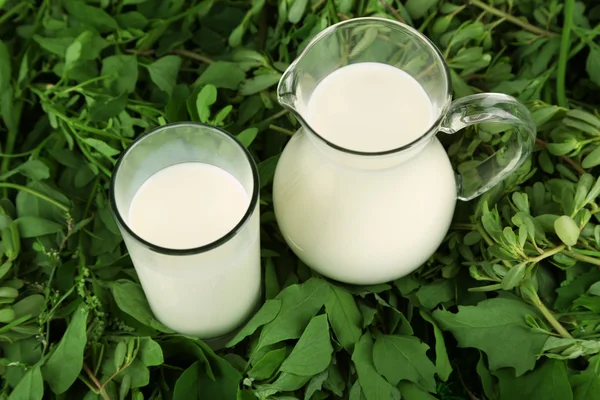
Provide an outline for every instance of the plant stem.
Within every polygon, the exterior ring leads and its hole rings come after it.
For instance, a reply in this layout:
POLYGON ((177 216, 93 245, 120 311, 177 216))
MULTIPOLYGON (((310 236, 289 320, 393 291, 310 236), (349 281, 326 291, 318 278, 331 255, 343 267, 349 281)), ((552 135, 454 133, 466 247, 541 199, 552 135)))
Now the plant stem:
POLYGON ((283 133, 287 135, 292 136, 294 135, 294 132, 284 128, 274 125, 269 125, 269 128, 276 131, 283 133))
POLYGON ((317 11, 327 0, 317 0, 312 7, 311 10, 313 13, 317 11))
POLYGON ((54 205, 60 209, 65 212, 69 212, 69 206, 65 205, 46 195, 28 187, 20 185, 10 183, 0 182, 0 188, 8 188, 26 192, 46 201, 54 205))
POLYGON ((559 106, 567 107, 568 103, 567 103, 565 83, 566 75, 566 70, 568 58, 568 54, 570 49, 570 38, 573 21, 573 16, 574 0, 566 0, 564 8, 564 19, 558 64, 557 77, 557 101, 559 106))
POLYGON ((470 4, 480 8, 491 14, 504 18, 510 22, 526 30, 541 36, 552 37, 557 37, 558 34, 544 30, 505 12, 497 9, 482 2, 478 0, 470 0, 470 4))
POLYGON ((28 2, 23 1, 21 2, 20 2, 15 6, 11 9, 5 12, 4 15, 0 16, 0 25, 1 25, 9 19, 12 15, 17 13, 23 8, 27 6, 28 6, 28 2))
POLYGON ((466 223, 456 223, 451 225, 451 229, 470 230, 472 230, 471 231, 476 229, 476 226, 472 224, 466 223))
POLYGON ((399 12, 390 5, 384 0, 380 0, 380 2, 392 15, 396 19, 400 22, 406 24, 406 22, 399 13, 399 12))
POLYGON ((209 64, 213 63, 215 61, 208 57, 201 55, 185 49, 176 49, 171 52, 171 53, 179 55, 196 60, 202 62, 209 64))
POLYGON ((97 390, 99 395, 105 400, 111 400, 101 384, 93 373, 88 366, 84 362, 83 367, 83 368, 90 379, 96 387, 97 390))
MULTIPOLYGON (((564 155, 560 156, 560 158, 572 166, 580 175, 584 175, 586 172, 579 164, 569 157, 564 155)), ((544 148, 547 148, 548 144, 544 141, 538 138, 536 138, 536 143, 544 148)))
POLYGON ((96 394, 99 394, 98 390, 81 374, 78 377, 80 380, 82 382, 91 390, 96 394))
POLYGON ((564 328, 552 314, 539 298, 536 293, 535 304, 539 311, 543 314, 546 319, 553 327, 562 337, 572 339, 572 335, 564 328))
POLYGON ((290 111, 286 109, 284 109, 274 114, 260 122, 256 125, 262 125, 276 120, 285 115, 290 111))
MULTIPOLYGON (((74 86, 65 89, 56 93, 53 93, 56 95, 61 94, 66 94, 72 91, 75 91, 95 82, 103 80, 109 78, 113 76, 113 74, 109 74, 111 75, 105 75, 93 78, 74 86)), ((52 89, 49 91, 52 92, 52 89)))
POLYGON ((598 257, 600 254, 600 252, 592 247, 590 246, 587 247, 591 250, 589 250, 577 249, 573 248, 570 250, 576 253, 590 256, 594 257, 598 257))
POLYGON ((539 256, 533 258, 529 258, 528 261, 534 263, 536 263, 544 259, 552 256, 563 251, 566 247, 566 245, 562 244, 553 249, 546 251, 542 254, 539 256))
MULTIPOLYGON (((535 296, 534 300, 534 304, 547 320, 562 337, 568 338, 572 338, 569 332, 563 327, 542 302, 537 293, 533 293, 535 296)), ((477 225, 477 230, 482 236, 488 245, 494 244, 493 243, 492 239, 488 236, 480 222, 477 225)), ((511 268, 512 268, 512 264, 508 261, 504 260, 504 264, 511 268)), ((558 247, 549 251, 548 253, 555 251, 562 246, 558 246, 558 247)))
POLYGON ((592 264, 598 266, 600 266, 600 259, 580 254, 570 251, 565 251, 565 254, 570 257, 580 261, 592 264))
POLYGON ((114 134, 108 133, 102 130, 91 127, 87 125, 76 120, 71 119, 65 115, 55 110, 51 110, 55 115, 69 125, 76 127, 84 131, 95 134, 99 136, 115 139, 127 142, 132 142, 131 139, 124 138, 114 134))

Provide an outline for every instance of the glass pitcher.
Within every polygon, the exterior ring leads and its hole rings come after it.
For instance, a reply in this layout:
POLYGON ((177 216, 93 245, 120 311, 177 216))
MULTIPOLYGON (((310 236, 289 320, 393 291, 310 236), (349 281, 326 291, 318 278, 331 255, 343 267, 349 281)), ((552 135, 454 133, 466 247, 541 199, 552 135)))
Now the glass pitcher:
POLYGON ((303 262, 326 277, 350 284, 374 284, 386 282, 405 276, 421 266, 436 250, 442 242, 450 226, 457 198, 464 201, 473 199, 491 188, 521 166, 531 153, 535 138, 535 125, 528 109, 514 98, 503 94, 489 93, 472 95, 453 101, 449 70, 440 52, 430 40, 411 27, 391 20, 376 18, 356 18, 333 25, 317 35, 283 74, 277 89, 279 102, 296 116, 302 126, 287 143, 276 168, 273 190, 274 210, 279 227, 288 245, 303 262), (369 152, 346 148, 325 138, 311 127, 306 116, 308 102, 317 84, 331 73, 347 65, 365 62, 386 64, 398 68, 411 75, 424 89, 433 107, 434 121, 417 139, 401 147, 369 152), (481 123, 501 123, 513 132, 503 148, 483 161, 471 163, 459 173, 454 172, 445 150, 436 137, 437 132, 452 134, 467 126, 481 123))

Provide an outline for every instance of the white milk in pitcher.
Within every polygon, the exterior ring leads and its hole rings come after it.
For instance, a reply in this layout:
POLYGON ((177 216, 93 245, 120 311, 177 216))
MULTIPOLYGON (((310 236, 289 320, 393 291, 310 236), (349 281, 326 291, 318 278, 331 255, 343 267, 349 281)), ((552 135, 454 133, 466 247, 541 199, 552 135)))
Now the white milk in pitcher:
POLYGON ((432 125, 434 116, 430 99, 420 84, 406 72, 386 64, 368 62, 350 65, 335 71, 319 83, 309 99, 307 110, 307 121, 314 130, 329 141, 343 148, 365 152, 374 152, 392 150, 410 143, 423 135, 432 125))
MULTIPOLYGON (((330 278, 353 284, 372 284, 386 282, 404 276, 422 265, 441 243, 450 225, 456 201, 456 181, 446 151, 435 137, 408 157, 406 152, 374 156, 353 155, 332 149, 309 132, 300 129, 291 139, 280 158, 275 177, 273 190, 275 213, 283 235, 296 254, 310 267, 330 278)), ((359 63, 340 68, 319 82, 305 106, 305 119, 312 129, 325 139, 342 148, 370 153, 397 149, 418 139, 433 127, 436 112, 422 86, 407 73, 394 67, 378 63, 359 63)))
MULTIPOLYGON (((258 215, 257 210, 247 223, 252 225, 251 229, 245 229, 224 244, 198 254, 172 256, 138 250, 140 246, 128 245, 132 259, 150 305, 156 317, 167 326, 177 332, 207 338, 216 337, 232 331, 250 316, 257 301, 260 290, 260 251, 258 229, 258 215)), ((197 162, 187 162, 168 167, 153 175, 141 185, 133 198, 128 215, 129 226, 139 236, 152 244, 171 249, 192 249, 212 243, 229 233, 243 218, 249 206, 250 196, 239 181, 228 172, 216 166, 197 162)))

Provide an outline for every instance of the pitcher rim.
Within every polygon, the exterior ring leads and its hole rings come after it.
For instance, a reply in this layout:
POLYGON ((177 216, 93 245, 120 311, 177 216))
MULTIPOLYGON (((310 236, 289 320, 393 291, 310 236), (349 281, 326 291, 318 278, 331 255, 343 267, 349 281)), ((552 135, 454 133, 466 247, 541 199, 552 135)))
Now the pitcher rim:
POLYGON ((448 66, 442 54, 436 45, 426 36, 414 28, 404 23, 391 19, 379 17, 359 17, 338 22, 324 29, 313 37, 309 43, 290 65, 286 68, 279 81, 277 88, 277 94, 278 102, 285 108, 292 112, 296 118, 300 120, 302 126, 331 148, 345 153, 362 156, 380 156, 393 154, 408 150, 416 146, 429 139, 437 133, 438 129, 445 117, 452 100, 452 85, 450 71, 448 66), (423 41, 442 64, 446 85, 446 100, 437 117, 426 131, 416 139, 399 147, 386 150, 376 151, 362 151, 349 149, 336 144, 325 138, 315 131, 302 115, 299 114, 295 108, 288 105, 282 101, 283 96, 291 93, 281 93, 281 87, 284 80, 297 66, 299 60, 303 58, 306 54, 320 39, 329 34, 334 30, 342 26, 367 21, 380 22, 391 25, 404 30, 423 41))

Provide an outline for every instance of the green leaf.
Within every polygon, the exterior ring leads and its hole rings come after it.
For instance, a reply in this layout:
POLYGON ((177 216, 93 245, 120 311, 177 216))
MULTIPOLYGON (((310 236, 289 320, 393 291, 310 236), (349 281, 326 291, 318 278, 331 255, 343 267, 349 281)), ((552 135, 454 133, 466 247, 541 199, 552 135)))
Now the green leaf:
POLYGON ((327 372, 327 377, 323 383, 323 387, 330 391, 339 397, 342 397, 346 384, 345 380, 341 373, 337 362, 333 361, 329 366, 327 372))
POLYGON ((532 115, 537 127, 539 128, 551 120, 560 110, 560 108, 556 106, 544 106, 544 107, 536 109, 532 111, 532 115))
POLYGON ((240 94, 244 96, 248 96, 269 88, 279 82, 281 74, 272 73, 268 74, 264 74, 256 76, 245 81, 242 85, 240 90, 240 94))
POLYGON ((18 319, 28 315, 32 318, 37 318, 44 309, 45 303, 45 299, 43 295, 37 294, 33 294, 29 296, 24 298, 12 306, 13 310, 15 313, 15 318, 18 319))
POLYGON ((303 376, 312 376, 318 374, 326 369, 331 361, 331 355, 333 351, 329 335, 329 327, 326 315, 320 315, 315 317, 311 320, 289 356, 283 363, 280 369, 282 371, 303 376))
POLYGON ((287 350, 286 347, 270 351, 267 353, 259 360, 256 363, 248 373, 248 376, 257 381, 269 379, 279 368, 287 356, 287 350))
POLYGON ((92 26, 100 30, 100 32, 109 32, 118 29, 118 26, 114 18, 103 10, 99 8, 88 5, 83 2, 76 0, 68 0, 63 3, 69 14, 70 14, 81 23, 88 26, 92 26))
POLYGON ((16 316, 14 310, 10 308, 4 308, 0 309, 0 323, 4 323, 6 324, 10 323, 14 320, 16 316))
POLYGON ((297 23, 301 20, 306 8, 307 4, 308 4, 308 0, 295 0, 291 5, 288 14, 288 21, 292 23, 297 23))
MULTIPOLYGON (((124 111, 128 103, 128 97, 127 93, 124 93, 119 96, 113 99, 108 99, 106 102, 102 101, 96 101, 91 108, 91 120, 95 122, 102 122, 107 121, 112 118, 117 116, 123 111, 124 111)), ((90 140, 90 138, 84 140, 90 140)))
POLYGON ((201 122, 207 123, 210 117, 211 112, 209 107, 216 102, 217 98, 217 90, 214 86, 209 84, 203 87, 199 93, 196 100, 196 105, 198 114, 201 122))
POLYGON ((550 360, 545 360, 541 365, 533 371, 519 377, 515 377, 514 372, 508 369, 502 369, 495 372, 499 380, 500 396, 501 399, 521 400, 573 400, 573 394, 569 383, 566 365, 566 361, 550 360))
POLYGON ((406 9, 410 14, 413 19, 419 19, 425 16, 429 11, 431 9, 436 6, 439 2, 439 0, 408 0, 405 4, 406 9))
POLYGON ((129 93, 135 90, 138 77, 138 66, 136 57, 132 55, 114 55, 104 58, 102 62, 101 76, 111 76, 103 81, 104 87, 113 94, 117 96, 123 93, 129 93))
POLYGON ((370 334, 366 333, 360 338, 355 347, 352 357, 352 361, 354 362, 358 376, 358 381, 367 400, 372 400, 391 399, 393 394, 398 391, 378 373, 373 362, 373 343, 370 334))
POLYGON ((170 96, 177 82, 176 82, 182 60, 179 56, 172 55, 168 55, 157 60, 147 67, 151 80, 162 90, 170 96))
POLYGON ((590 168, 600 165, 600 146, 596 146, 594 150, 587 155, 583 160, 581 164, 582 167, 587 169, 590 168))
POLYGON ((252 142, 253 142, 256 137, 258 133, 258 128, 248 128, 241 132, 236 136, 238 140, 244 147, 248 148, 252 142))
POLYGON ((4 42, 0 39, 0 92, 7 90, 10 85, 11 79, 11 59, 10 54, 8 48, 4 42))
POLYGON ((330 284, 330 294, 325 304, 327 316, 338 341, 346 350, 351 351, 354 345, 360 338, 362 334, 362 315, 359 310, 353 297, 348 291, 336 285, 330 284))
POLYGON ((588 367, 585 371, 570 377, 570 382, 573 389, 573 400, 600 400, 600 356, 594 356, 589 361, 588 367))
POLYGON ((19 228, 20 238, 29 238, 36 237, 59 232, 65 228, 63 226, 57 223, 43 218, 32 216, 23 216, 16 220, 19 228))
POLYGON ((47 165, 43 162, 39 160, 28 160, 22 164, 18 167, 18 171, 22 174, 32 179, 37 180, 42 180, 46 179, 50 177, 50 170, 47 165))
POLYGON ((579 228, 573 219, 569 216, 563 215, 557 219, 554 223, 554 228, 558 237, 568 246, 572 246, 576 245, 579 238, 580 232, 579 228))
POLYGON ((172 123, 175 122, 185 121, 189 118, 186 107, 182 107, 181 104, 185 104, 187 99, 190 97, 190 91, 187 85, 179 84, 175 86, 173 91, 165 108, 165 112, 167 120, 172 123))
POLYGON ((587 196, 590 191, 595 180, 593 176, 589 174, 583 174, 580 178, 576 188, 576 192, 574 198, 574 206, 575 210, 579 210, 587 204, 586 199, 587 196))
POLYGON ((576 149, 578 146, 578 142, 574 139, 561 143, 549 143, 547 147, 549 152, 553 155, 558 156, 565 155, 576 149))
POLYGON ((225 119, 231 112, 233 110, 233 106, 231 105, 227 105, 229 106, 226 106, 217 113, 214 118, 213 123, 215 125, 221 125, 225 119))
POLYGON ((290 373, 282 372, 276 380, 272 384, 262 385, 260 387, 261 390, 267 390, 272 391, 271 394, 276 393, 282 391, 294 391, 299 389, 303 387, 311 378, 307 376, 303 376, 295 375, 290 373))
POLYGON ((126 29, 129 28, 144 29, 148 24, 148 20, 142 13, 135 11, 126 12, 119 14, 115 16, 116 20, 121 27, 126 29))
POLYGON ((197 342, 210 360, 210 363, 214 372, 214 380, 206 373, 200 375, 199 380, 199 386, 201 389, 201 395, 198 399, 204 399, 226 400, 235 398, 242 378, 241 374, 230 364, 225 360, 214 353, 207 345, 202 342, 197 342))
POLYGON ((420 309, 420 314, 422 318, 433 326, 435 339, 436 367, 436 373, 443 381, 447 381, 453 369, 448 356, 444 337, 443 333, 431 315, 420 309))
POLYGON ((119 341, 115 347, 114 356, 114 369, 115 371, 121 368, 125 360, 126 355, 127 351, 127 344, 123 341, 119 341))
POLYGON ((596 282, 600 281, 600 270, 596 269, 592 269, 567 282, 563 282, 562 286, 556 290, 558 295, 555 302, 554 307, 561 311, 570 311, 575 300, 586 292, 590 286, 596 282))
POLYGON ((66 51, 65 59, 64 74, 68 75, 67 73, 74 67, 77 61, 81 58, 82 52, 83 47, 80 41, 75 41, 70 44, 66 51))
POLYGON ((510 268, 506 274, 502 279, 501 286, 503 290, 510 290, 519 285, 525 276, 527 269, 527 262, 522 262, 510 268))
POLYGON ((74 313, 65 333, 46 363, 42 369, 44 378, 48 383, 53 392, 57 394, 65 393, 76 380, 83 366, 84 351, 87 339, 86 328, 87 330, 87 319, 89 311, 85 305, 81 305, 74 313))
POLYGON ((242 39, 246 29, 246 24, 243 20, 242 23, 237 26, 230 34, 228 38, 228 44, 233 48, 240 46, 241 44, 242 39))
POLYGON ((110 287, 117 305, 121 310, 143 324, 163 332, 172 333, 172 331, 154 318, 142 289, 139 285, 131 281, 121 279, 110 283, 110 287))
POLYGON ((480 352, 479 360, 476 366, 476 371, 481 379, 481 384, 485 394, 488 399, 492 399, 496 398, 495 392, 494 379, 490 372, 485 364, 484 357, 482 353, 480 352))
POLYGON ((266 187, 272 180, 274 176, 276 168, 280 155, 276 155, 266 159, 262 161, 258 164, 258 168, 260 184, 261 188, 266 187))
POLYGON ((596 85, 600 86, 600 49, 597 45, 593 45, 589 47, 590 51, 587 58, 586 65, 586 70, 589 76, 591 81, 595 83, 596 85))
POLYGON ((486 353, 492 370, 507 367, 514 368, 518 377, 533 368, 546 340, 548 335, 532 331, 525 322, 526 317, 537 316, 537 311, 530 306, 516 299, 508 298, 494 298, 482 301, 476 306, 458 306, 458 313, 454 314, 445 310, 435 310, 432 315, 442 329, 449 331, 455 336, 459 343, 460 347, 472 347, 480 349, 486 353))
POLYGON ((145 337, 140 339, 139 355, 140 359, 144 365, 148 367, 161 365, 164 362, 163 353, 160 345, 149 337, 145 337))
POLYGON ((198 378, 202 374, 200 361, 196 361, 184 371, 175 383, 173 394, 173 400, 182 400, 201 399, 202 388, 199 385, 198 378))
POLYGON ((227 343, 227 347, 233 347, 247 337, 253 334, 260 327, 273 321, 279 313, 282 306, 282 301, 277 299, 266 300, 261 308, 239 332, 227 343))
POLYGON ((21 379, 17 385, 13 390, 8 397, 8 400, 42 400, 44 393, 44 384, 42 374, 39 365, 37 365, 28 370, 28 371, 21 379))
POLYGON ((232 62, 220 61, 216 61, 208 66, 208 67, 198 79, 196 83, 201 85, 210 84, 218 88, 223 88, 237 90, 245 78, 245 71, 237 64, 232 62))
POLYGON ((328 371, 326 370, 317 375, 313 376, 307 385, 305 393, 304 400, 310 400, 313 395, 318 391, 320 391, 324 382, 328 377, 328 371))
POLYGON ((62 58, 64 58, 66 54, 67 49, 71 44, 75 38, 69 37, 51 38, 47 37, 43 37, 38 35, 33 36, 34 41, 38 43, 41 47, 50 52, 57 55, 62 58))
POLYGON ((399 383, 398 388, 400 391, 403 400, 433 400, 438 399, 431 395, 426 391, 425 391, 415 384, 410 382, 403 381, 399 383))
POLYGON ((434 365, 425 354, 430 347, 423 343, 416 337, 400 335, 382 335, 377 338, 373 350, 373 358, 374 364, 378 372, 386 378, 391 384, 395 386, 402 380, 407 380, 415 383, 427 390, 434 393, 436 386, 434 377, 436 370, 434 365))
POLYGON ((292 285, 280 292, 276 299, 281 301, 281 309, 275 319, 269 323, 265 325, 260 335, 258 348, 286 340, 299 338, 311 319, 321 308, 324 304, 329 294, 329 286, 324 280, 317 278, 312 278, 302 284, 298 284, 292 285))
POLYGON ((543 351, 547 357, 562 360, 575 359, 582 356, 587 356, 596 354, 600 352, 600 342, 593 340, 574 339, 570 338, 556 337, 549 337, 544 346, 543 351))
POLYGON ((444 279, 442 280, 437 280, 420 287, 416 293, 416 296, 421 305, 427 309, 431 309, 437 306, 438 304, 447 302, 455 298, 455 286, 451 280, 444 279))
POLYGON ((348 400, 364 400, 366 399, 359 382, 357 380, 352 387, 350 391, 348 400))
POLYGON ((600 119, 593 114, 579 109, 573 109, 567 111, 566 116, 572 118, 577 119, 583 121, 592 126, 600 130, 600 119))
POLYGON ((101 154, 110 159, 114 156, 119 154, 121 152, 118 150, 113 148, 104 142, 104 141, 92 138, 86 138, 82 140, 90 146, 96 150, 101 154))

